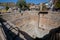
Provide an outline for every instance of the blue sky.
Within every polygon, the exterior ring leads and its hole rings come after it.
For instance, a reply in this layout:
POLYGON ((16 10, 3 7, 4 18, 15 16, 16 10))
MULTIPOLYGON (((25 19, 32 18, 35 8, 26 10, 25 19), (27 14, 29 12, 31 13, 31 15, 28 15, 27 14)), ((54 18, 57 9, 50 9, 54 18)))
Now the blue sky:
MULTIPOLYGON (((26 0, 27 3, 32 3, 39 4, 37 3, 47 2, 49 0, 26 0)), ((15 2, 16 4, 17 0, 0 0, 0 2, 15 2)))

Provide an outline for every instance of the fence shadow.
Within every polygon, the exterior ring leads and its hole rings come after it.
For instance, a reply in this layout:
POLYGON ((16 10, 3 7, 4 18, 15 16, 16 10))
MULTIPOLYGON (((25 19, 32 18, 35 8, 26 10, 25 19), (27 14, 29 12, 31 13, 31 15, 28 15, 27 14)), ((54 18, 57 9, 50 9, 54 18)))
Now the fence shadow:
POLYGON ((17 34, 17 35, 7 28, 5 24, 4 26, 4 22, 6 22, 6 20, 5 20, 1 18, 0 17, 0 22, 2 25, 2 27, 4 30, 6 37, 7 40, 25 40, 19 36, 19 34, 20 32, 22 34, 26 40, 32 40, 34 39, 25 32, 20 30, 18 31, 19 33, 17 34))

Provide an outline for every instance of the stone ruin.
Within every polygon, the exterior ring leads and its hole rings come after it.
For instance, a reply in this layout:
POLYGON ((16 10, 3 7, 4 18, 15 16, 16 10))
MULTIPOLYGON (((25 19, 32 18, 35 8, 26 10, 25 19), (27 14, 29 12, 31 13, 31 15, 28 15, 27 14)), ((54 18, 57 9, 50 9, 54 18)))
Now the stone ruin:
POLYGON ((48 14, 40 14, 39 23, 39 28, 38 25, 38 13, 40 12, 36 11, 27 11, 23 13, 23 15, 20 14, 22 13, 18 13, 14 14, 12 12, 12 16, 11 14, 9 15, 3 15, 3 19, 4 19, 11 22, 13 24, 21 30, 27 33, 32 37, 34 38, 39 37, 40 38, 49 33, 50 30, 59 26, 60 24, 59 20, 60 22, 60 14, 57 12, 48 12, 48 14))

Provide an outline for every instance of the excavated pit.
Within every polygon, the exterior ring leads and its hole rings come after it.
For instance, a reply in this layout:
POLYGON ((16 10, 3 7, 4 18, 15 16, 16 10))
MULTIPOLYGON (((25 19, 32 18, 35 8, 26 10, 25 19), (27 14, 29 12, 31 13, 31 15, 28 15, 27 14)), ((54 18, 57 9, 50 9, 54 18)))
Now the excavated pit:
POLYGON ((51 29, 56 28, 60 25, 60 21, 59 23, 60 19, 60 14, 58 13, 54 13, 48 12, 48 14, 40 14, 39 23, 39 28, 38 25, 38 12, 36 11, 37 12, 29 11, 28 12, 24 12, 22 16, 20 13, 16 14, 18 13, 11 15, 3 15, 3 18, 8 21, 9 21, 21 30, 27 33, 33 38, 39 37, 40 38, 47 34, 48 34, 51 29))

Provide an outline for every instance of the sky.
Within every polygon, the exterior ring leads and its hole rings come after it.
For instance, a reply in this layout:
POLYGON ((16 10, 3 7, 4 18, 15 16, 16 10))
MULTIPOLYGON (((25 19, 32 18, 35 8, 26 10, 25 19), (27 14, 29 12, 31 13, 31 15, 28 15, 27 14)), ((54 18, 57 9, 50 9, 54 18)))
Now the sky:
MULTIPOLYGON (((27 3, 33 3, 37 4, 47 2, 49 0, 26 0, 27 3)), ((0 2, 15 2, 16 4, 17 0, 0 0, 0 2)))

